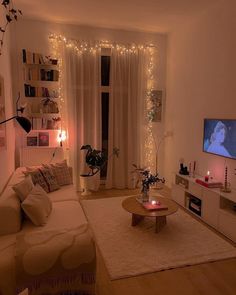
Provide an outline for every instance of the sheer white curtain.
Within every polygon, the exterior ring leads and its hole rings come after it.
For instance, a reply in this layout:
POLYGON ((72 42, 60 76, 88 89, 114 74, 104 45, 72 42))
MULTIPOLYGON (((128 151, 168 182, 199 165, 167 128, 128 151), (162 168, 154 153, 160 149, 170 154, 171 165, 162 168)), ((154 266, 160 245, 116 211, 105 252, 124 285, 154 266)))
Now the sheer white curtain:
POLYGON ((134 185, 131 172, 133 169, 132 164, 142 165, 143 146, 144 142, 143 137, 144 115, 144 103, 147 86, 146 60, 147 60, 146 52, 143 50, 137 50, 136 53, 127 51, 123 52, 116 49, 112 49, 111 60, 110 102, 109 109, 109 141, 108 146, 109 154, 112 153, 112 149, 116 147, 120 149, 120 153, 119 158, 114 157, 109 160, 108 165, 108 169, 106 185, 107 188, 132 188, 134 185))
MULTIPOLYGON (((78 189, 80 189, 79 177, 84 171, 84 153, 80 149, 82 145, 89 144, 94 148, 101 149, 101 107, 100 80, 101 70, 100 62, 101 56, 100 49, 95 50, 92 52, 86 51, 79 53, 73 48, 67 47, 65 46, 63 50, 63 58, 64 90, 65 88, 64 94, 67 106, 68 133, 69 155, 69 161, 73 168, 74 174, 74 183, 76 183, 78 189)), ((94 176, 94 180, 99 181, 99 174, 96 180, 94 176)))

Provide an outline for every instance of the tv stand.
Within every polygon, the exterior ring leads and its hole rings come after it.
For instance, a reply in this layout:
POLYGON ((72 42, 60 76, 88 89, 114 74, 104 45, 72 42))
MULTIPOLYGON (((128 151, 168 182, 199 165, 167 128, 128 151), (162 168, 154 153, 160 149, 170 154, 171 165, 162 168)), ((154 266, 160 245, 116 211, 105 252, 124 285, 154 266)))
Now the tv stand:
POLYGON ((200 184, 196 183, 196 179, 201 177, 197 176, 194 178, 189 176, 183 175, 177 173, 175 176, 175 181, 172 186, 172 191, 171 195, 173 200, 206 223, 220 232, 226 236, 233 241, 236 242, 236 230, 235 232, 236 224, 236 191, 232 191, 231 193, 225 193, 216 188, 208 188, 200 184))

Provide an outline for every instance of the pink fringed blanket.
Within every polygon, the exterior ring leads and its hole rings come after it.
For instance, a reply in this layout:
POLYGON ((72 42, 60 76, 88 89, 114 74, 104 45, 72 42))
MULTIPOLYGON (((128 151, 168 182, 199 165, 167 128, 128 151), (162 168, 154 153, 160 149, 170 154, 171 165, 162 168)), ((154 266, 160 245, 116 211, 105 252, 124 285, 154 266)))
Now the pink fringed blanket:
POLYGON ((40 295, 45 294, 71 294, 95 294, 95 268, 96 259, 95 248, 87 223, 77 228, 68 230, 59 230, 40 231, 32 233, 19 234, 17 237, 16 248, 16 283, 18 292, 25 288, 29 288, 29 294, 40 295))

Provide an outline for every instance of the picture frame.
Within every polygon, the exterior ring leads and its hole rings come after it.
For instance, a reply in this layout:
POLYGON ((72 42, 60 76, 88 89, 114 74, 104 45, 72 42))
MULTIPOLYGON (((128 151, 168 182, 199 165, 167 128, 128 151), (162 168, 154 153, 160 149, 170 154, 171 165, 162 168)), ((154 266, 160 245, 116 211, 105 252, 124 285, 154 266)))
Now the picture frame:
POLYGON ((26 141, 26 143, 27 147, 34 146, 38 146, 38 136, 27 136, 26 141))
POLYGON ((161 122, 162 118, 162 113, 163 95, 163 91, 161 90, 152 90, 150 95, 151 105, 152 105, 148 112, 148 116, 150 121, 153 122, 161 122))
POLYGON ((49 146, 49 133, 47 132, 39 132, 38 135, 38 146, 49 146))

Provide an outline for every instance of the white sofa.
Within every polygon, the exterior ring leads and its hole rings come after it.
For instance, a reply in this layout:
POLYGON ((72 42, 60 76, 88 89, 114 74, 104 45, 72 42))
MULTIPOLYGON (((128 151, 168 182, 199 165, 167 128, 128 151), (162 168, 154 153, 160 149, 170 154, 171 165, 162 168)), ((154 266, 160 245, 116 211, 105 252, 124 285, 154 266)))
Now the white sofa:
MULTIPOLYGON (((16 290, 21 291, 22 288, 28 287, 32 294, 61 294, 55 283, 60 281, 66 283, 63 287, 65 291, 70 290, 79 291, 83 294, 95 294, 96 253, 95 248, 85 215, 80 205, 74 186, 70 185, 63 186, 58 190, 48 194, 52 202, 52 211, 45 226, 38 227, 33 225, 30 220, 22 217, 22 212, 19 200, 12 188, 13 185, 19 182, 25 177, 22 172, 26 168, 18 168, 12 176, 0 198, 0 295, 11 295, 16 294, 16 290), (29 256, 29 251, 18 253, 25 241, 30 238, 34 237, 34 242, 44 238, 51 233, 55 236, 61 236, 61 241, 49 242, 43 250, 47 249, 48 253, 41 252, 32 258, 32 263, 28 261, 29 269, 34 266, 33 275, 27 276, 22 276, 22 269, 25 265, 29 256), (68 250, 64 256, 59 255, 55 263, 53 271, 48 270, 42 283, 42 273, 37 274, 42 262, 48 260, 58 251, 65 252, 65 245, 62 243, 69 243, 70 238, 73 240, 73 245, 67 245, 68 250), (58 277, 55 265, 62 262, 67 265, 68 273, 63 268, 63 272, 58 266, 58 277), (52 279, 50 289, 44 289, 45 278, 52 279), (75 278, 74 271, 81 276, 75 278), (66 278, 69 273, 71 274, 70 278, 66 278), (39 256, 42 255, 42 260, 39 256)), ((42 245, 38 242, 38 249, 42 249, 42 245)))

